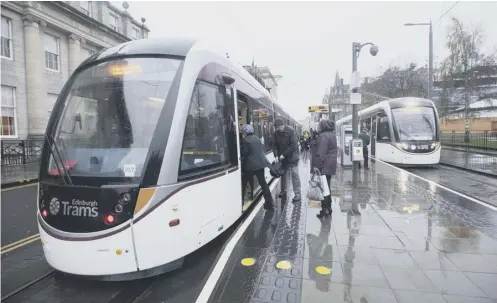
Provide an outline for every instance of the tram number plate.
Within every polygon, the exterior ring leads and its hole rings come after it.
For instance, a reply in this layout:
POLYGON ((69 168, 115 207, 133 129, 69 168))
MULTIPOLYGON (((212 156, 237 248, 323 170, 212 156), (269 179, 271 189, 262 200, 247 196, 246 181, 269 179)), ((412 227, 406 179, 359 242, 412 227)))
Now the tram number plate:
POLYGON ((421 145, 421 149, 428 149, 428 145, 421 145))
POLYGON ((136 165, 132 164, 126 164, 125 163, 124 168, 125 177, 135 177, 136 165))

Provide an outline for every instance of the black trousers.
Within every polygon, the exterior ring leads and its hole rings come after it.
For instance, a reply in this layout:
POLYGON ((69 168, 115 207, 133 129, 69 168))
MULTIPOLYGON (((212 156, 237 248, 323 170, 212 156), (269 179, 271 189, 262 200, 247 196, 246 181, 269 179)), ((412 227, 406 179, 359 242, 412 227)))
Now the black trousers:
MULTIPOLYGON (((321 205, 323 210, 326 209, 331 209, 332 199, 331 200, 331 195, 329 195, 323 198, 325 199, 322 202, 321 200, 321 205)), ((328 188, 330 186, 331 176, 332 175, 326 175, 326 179, 328 184, 328 188)))
MULTIPOLYGON (((246 189, 247 182, 251 182, 253 185, 252 179, 253 181, 253 176, 255 175, 261 188, 265 202, 266 205, 273 205, 273 201, 271 193, 268 185, 265 179, 264 173, 264 169, 259 169, 261 170, 250 171, 246 170, 244 173, 244 177, 242 183, 242 197, 246 196, 245 195, 245 187, 246 189)), ((252 191, 253 190, 253 186, 251 186, 252 191)))
MULTIPOLYGON (((367 148, 363 150, 364 166, 366 168, 370 167, 369 166, 369 162, 368 164, 369 160, 368 150, 367 148)), ((359 168, 361 168, 361 164, 359 161, 359 168)))

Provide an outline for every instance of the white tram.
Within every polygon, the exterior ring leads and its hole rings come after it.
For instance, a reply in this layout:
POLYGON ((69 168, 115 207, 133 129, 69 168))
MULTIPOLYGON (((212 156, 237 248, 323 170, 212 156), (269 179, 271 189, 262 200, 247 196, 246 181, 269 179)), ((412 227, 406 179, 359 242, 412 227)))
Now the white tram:
MULTIPOLYGON (((359 131, 366 127, 370 136, 369 154, 374 158, 397 165, 431 165, 438 164, 440 159, 440 124, 436 107, 432 101, 426 99, 409 97, 386 100, 360 111, 359 116, 360 122, 359 131)), ((352 115, 346 117, 336 121, 337 135, 341 135, 340 128, 348 124, 351 128, 352 115)), ((339 146, 340 151, 343 146, 339 146)))
MULTIPOLYGON (((269 161, 273 161, 272 146, 273 121, 279 116, 300 132, 302 127, 273 101, 268 91, 245 70, 201 42, 169 39, 144 39, 121 44, 93 55, 80 65, 65 85, 55 105, 48 124, 41 162, 37 216, 44 253, 49 264, 57 270, 72 274, 114 280, 123 280, 159 274, 182 266, 183 258, 215 238, 232 225, 248 208, 252 201, 241 197, 241 176, 239 125, 251 122, 257 136, 263 139, 269 161)), ((255 178, 255 196, 260 192, 255 178)), ((267 171, 266 177, 269 182, 271 177, 267 171)))

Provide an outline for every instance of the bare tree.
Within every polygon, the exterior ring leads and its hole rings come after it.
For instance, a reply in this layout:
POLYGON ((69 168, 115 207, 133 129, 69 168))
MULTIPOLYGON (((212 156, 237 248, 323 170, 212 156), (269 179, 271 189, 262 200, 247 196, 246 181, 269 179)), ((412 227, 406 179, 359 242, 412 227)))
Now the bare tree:
POLYGON ((426 68, 420 68, 416 69, 416 65, 412 63, 407 66, 408 67, 403 68, 396 66, 391 66, 380 76, 374 79, 369 83, 364 85, 363 90, 383 96, 391 98, 405 97, 409 96, 414 97, 426 97, 427 93, 427 83, 428 77, 426 68))
POLYGON ((471 96, 474 90, 477 76, 476 68, 484 63, 487 58, 481 53, 481 47, 483 40, 482 30, 478 26, 471 29, 466 29, 461 21, 456 18, 452 18, 452 24, 448 31, 447 40, 447 46, 450 53, 447 59, 447 67, 448 71, 451 75, 452 80, 460 80, 462 83, 460 93, 464 102, 464 113, 465 119, 469 119, 470 113, 469 108, 471 100, 471 96))

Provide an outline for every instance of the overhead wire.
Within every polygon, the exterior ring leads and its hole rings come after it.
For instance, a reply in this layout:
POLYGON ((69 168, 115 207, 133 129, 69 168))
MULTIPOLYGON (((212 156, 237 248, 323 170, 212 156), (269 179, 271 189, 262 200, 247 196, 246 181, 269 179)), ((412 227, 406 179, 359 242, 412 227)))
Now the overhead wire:
POLYGON ((448 13, 461 1, 457 1, 456 3, 449 8, 446 12, 441 15, 441 17, 434 23, 436 24, 448 13))

